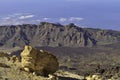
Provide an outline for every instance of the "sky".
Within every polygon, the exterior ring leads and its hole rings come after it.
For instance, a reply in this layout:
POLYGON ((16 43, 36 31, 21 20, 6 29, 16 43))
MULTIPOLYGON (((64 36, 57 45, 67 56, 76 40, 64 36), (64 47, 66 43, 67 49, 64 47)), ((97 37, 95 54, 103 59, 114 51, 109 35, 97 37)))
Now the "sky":
POLYGON ((65 24, 74 23, 79 26, 84 27, 100 28, 105 29, 109 29, 120 30, 120 0, 0 0, 0 25, 14 25, 28 23, 33 24, 31 23, 39 24, 39 23, 44 21, 49 22, 60 23, 64 25, 65 24))

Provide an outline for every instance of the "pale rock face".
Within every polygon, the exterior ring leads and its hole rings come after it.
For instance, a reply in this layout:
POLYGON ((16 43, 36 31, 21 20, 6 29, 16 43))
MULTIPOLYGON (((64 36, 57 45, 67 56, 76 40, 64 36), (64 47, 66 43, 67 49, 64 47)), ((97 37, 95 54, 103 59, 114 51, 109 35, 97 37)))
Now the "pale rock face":
POLYGON ((21 64, 22 62, 22 67, 25 68, 24 70, 28 71, 29 68, 29 71, 34 72, 41 75, 46 75, 51 74, 55 72, 59 69, 59 65, 57 60, 55 56, 50 53, 46 52, 42 50, 43 51, 40 51, 30 46, 25 46, 25 47, 22 53, 21 54, 21 59, 22 57, 21 64))
POLYGON ((86 77, 86 80, 102 80, 101 76, 99 75, 94 75, 86 77))
POLYGON ((13 62, 11 63, 20 62, 20 59, 15 55, 14 55, 9 59, 13 62))
POLYGON ((94 75, 91 77, 95 80, 102 80, 100 75, 94 75))
POLYGON ((38 51, 30 46, 25 46, 25 47, 22 53, 21 52, 22 61, 21 59, 22 63, 22 66, 27 68, 27 67, 31 69, 31 70, 34 69, 35 69, 35 63, 37 52, 38 51))
POLYGON ((30 71, 29 68, 24 68, 25 71, 29 72, 30 71))

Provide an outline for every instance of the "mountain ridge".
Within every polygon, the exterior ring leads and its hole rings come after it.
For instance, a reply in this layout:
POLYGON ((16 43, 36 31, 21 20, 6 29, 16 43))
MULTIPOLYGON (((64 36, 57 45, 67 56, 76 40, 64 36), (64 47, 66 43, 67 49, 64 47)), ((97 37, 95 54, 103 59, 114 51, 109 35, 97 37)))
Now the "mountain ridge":
POLYGON ((91 47, 97 45, 101 45, 113 43, 118 42, 120 41, 120 32, 118 31, 102 30, 90 28, 82 28, 71 23, 67 25, 62 25, 58 23, 41 22, 41 23, 37 25, 35 24, 30 24, 16 25, 4 26, 0 26, 0 46, 3 47, 17 47, 17 46, 21 47, 25 45, 39 46, 43 46, 60 47, 91 47))

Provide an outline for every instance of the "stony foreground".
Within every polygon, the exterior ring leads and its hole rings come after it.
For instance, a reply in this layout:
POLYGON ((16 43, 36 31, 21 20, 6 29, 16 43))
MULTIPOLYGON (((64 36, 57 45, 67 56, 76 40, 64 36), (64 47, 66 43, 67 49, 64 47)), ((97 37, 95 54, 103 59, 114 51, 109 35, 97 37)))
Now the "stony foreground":
POLYGON ((58 71, 53 75, 49 75, 48 77, 38 76, 36 74, 27 72, 21 69, 21 65, 20 62, 17 62, 13 63, 12 61, 8 61, 7 58, 0 58, 0 80, 70 80, 68 79, 76 80, 83 79, 83 77, 76 74, 74 74, 64 71, 58 71))
MULTIPOLYGON (((117 70, 117 74, 111 77, 110 76, 107 78, 104 77, 100 74, 101 72, 101 70, 102 69, 98 69, 98 72, 100 72, 100 73, 93 74, 91 75, 85 76, 81 76, 74 73, 69 72, 64 70, 59 70, 52 74, 50 72, 47 76, 36 74, 36 69, 33 68, 32 70, 34 71, 29 71, 31 68, 32 67, 28 65, 26 66, 25 65, 24 67, 24 63, 21 58, 19 58, 15 55, 9 56, 8 54, 4 53, 0 53, 0 80, 120 80, 119 77, 120 77, 119 72, 119 65, 118 67, 114 67, 112 68, 108 71, 107 72, 106 74, 106 70, 105 73, 106 75, 108 72, 112 71, 111 73, 113 73, 113 70, 116 74, 115 70, 116 72, 117 70), (26 68, 27 67, 27 71, 26 68)), ((21 52, 23 53, 27 53, 24 55, 25 58, 26 61, 27 59, 28 63, 29 63, 33 65, 35 65, 33 64, 38 62, 35 61, 34 63, 31 63, 31 60, 35 60, 36 59, 32 58, 33 57, 28 54, 31 54, 33 52, 35 53, 34 48, 32 51, 32 47, 29 48, 28 46, 26 51, 26 48, 25 51, 21 52), (26 58, 25 56, 26 56, 28 57, 26 58)), ((42 66, 40 65, 43 64, 45 60, 44 61, 44 57, 49 56, 48 55, 44 56, 41 56, 41 59, 43 59, 43 61, 38 63, 42 63, 38 66, 42 66)), ((50 67, 46 66, 48 67, 47 69, 45 65, 44 67, 43 65, 43 70, 38 72, 41 72, 46 68, 46 70, 50 67)), ((48 62, 47 65, 49 64, 53 64, 51 62, 47 61, 48 62)), ((37 51, 39 52, 43 52, 42 55, 43 53, 44 55, 44 51, 40 50, 42 51, 37 51)), ((53 68, 49 69, 52 70, 52 69, 53 68)), ((23 57, 23 55, 21 56, 22 57, 23 57)), ((38 57, 37 60, 39 59, 38 57)), ((109 70, 109 65, 108 68, 109 70)), ((49 57, 48 58, 49 60, 49 57)), ((54 65, 53 66, 54 68, 54 65)))
POLYGON ((30 46, 25 46, 25 47, 22 53, 21 52, 21 56, 11 55, 11 56, 6 53, 2 52, 0 54, 0 79, 3 80, 61 80, 78 79, 83 79, 83 77, 78 75, 74 74, 64 71, 60 71, 58 70, 59 68, 59 64, 56 57, 50 53, 48 52, 44 52, 46 51, 40 50, 40 51, 30 46))
POLYGON ((48 77, 38 76, 36 74, 23 71, 21 68, 21 66, 20 62, 17 62, 13 63, 12 61, 8 61, 7 58, 0 58, 0 80, 120 80, 120 79, 101 79, 101 78, 100 76, 96 76, 96 75, 86 77, 86 79, 83 78, 85 77, 75 74, 65 71, 62 71, 60 70, 53 74, 54 75, 49 75, 48 77))

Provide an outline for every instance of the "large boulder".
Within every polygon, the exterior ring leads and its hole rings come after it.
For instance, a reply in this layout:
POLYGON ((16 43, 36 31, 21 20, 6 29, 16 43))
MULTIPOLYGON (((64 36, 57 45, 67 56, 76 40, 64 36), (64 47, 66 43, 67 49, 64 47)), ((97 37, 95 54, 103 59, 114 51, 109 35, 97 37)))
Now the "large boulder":
POLYGON ((47 76, 49 74, 51 74, 55 72, 59 69, 59 64, 56 57, 52 54, 48 52, 41 50, 40 51, 30 46, 25 46, 25 47, 22 53, 21 54, 21 63, 24 70, 31 72, 35 72, 35 73, 40 75, 47 76))

